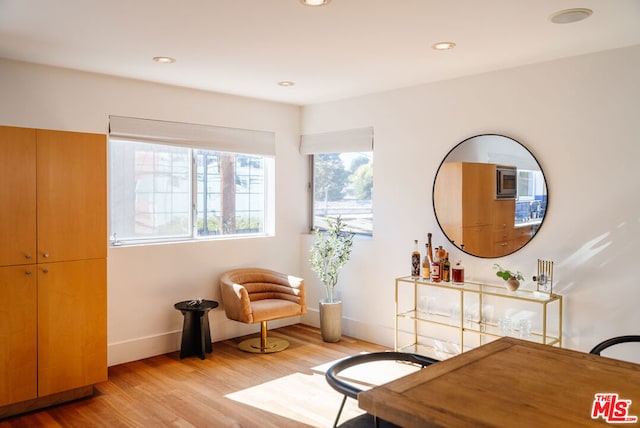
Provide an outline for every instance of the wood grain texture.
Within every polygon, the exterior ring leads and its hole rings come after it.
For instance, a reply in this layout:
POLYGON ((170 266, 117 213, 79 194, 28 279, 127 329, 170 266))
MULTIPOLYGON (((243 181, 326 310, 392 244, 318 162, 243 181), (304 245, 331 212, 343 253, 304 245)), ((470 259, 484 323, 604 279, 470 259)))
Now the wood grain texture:
POLYGON ((36 133, 34 129, 29 129, 0 126, 0 266, 35 263, 36 249, 36 133))
POLYGON ((106 159, 106 135, 46 130, 37 129, 37 162, 38 263, 106 257, 107 242, 106 159))
MULTIPOLYGON (((270 335, 280 337, 290 342, 290 347, 285 351, 273 354, 252 354, 240 351, 236 345, 247 336, 214 343, 212 352, 202 361, 198 357, 179 359, 179 351, 138 361, 110 367, 108 381, 96 384, 96 393, 93 397, 0 421, 0 428, 27 427, 153 427, 167 426, 186 427, 227 427, 240 428, 327 427, 331 426, 338 410, 342 396, 332 389, 324 379, 323 366, 341 358, 362 352, 386 350, 381 346, 343 336, 341 341, 336 343, 323 343, 318 329, 298 324, 268 331, 270 335)), ((355 400, 347 400, 343 418, 347 419, 360 413, 355 400)))
POLYGON ((0 416, 58 402, 65 397, 75 399, 94 383, 107 379, 106 299, 106 135, 4 127, 0 127, 0 303, 0 416))
POLYGON ((36 341, 37 333, 36 275, 34 265, 0 267, 0 406, 35 398, 37 393, 37 382, 36 375, 37 353, 36 341))
POLYGON ((106 304, 107 300, 106 273, 106 259, 95 259, 66 262, 41 264, 38 273, 38 395, 44 396, 104 381, 107 377, 107 333, 106 304))
MULTIPOLYGON (((365 392, 359 395, 360 407, 385 419, 405 427, 468 427, 500 426, 537 427, 545 426, 580 427, 606 424, 603 419, 591 420, 592 404, 597 393, 618 393, 621 398, 640 404, 640 365, 511 338, 501 338, 491 343, 426 368, 417 373, 365 392)), ((640 414, 640 406, 636 406, 631 413, 636 416, 640 414)))

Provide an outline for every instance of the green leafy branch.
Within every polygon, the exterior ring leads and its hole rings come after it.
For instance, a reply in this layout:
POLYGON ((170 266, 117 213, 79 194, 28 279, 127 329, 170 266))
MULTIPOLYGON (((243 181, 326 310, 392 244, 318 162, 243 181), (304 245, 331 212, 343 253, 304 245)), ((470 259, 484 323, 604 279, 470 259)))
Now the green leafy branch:
POLYGON ((493 268, 498 270, 496 274, 499 277, 506 281, 510 279, 510 278, 514 278, 519 280, 523 280, 525 279, 522 273, 518 271, 513 272, 500 266, 499 264, 495 264, 494 263, 493 268))
POLYGON ((340 216, 334 220, 327 218, 327 229, 322 231, 318 228, 314 228, 315 241, 311 249, 310 262, 312 270, 316 273, 321 281, 325 285, 327 296, 327 301, 334 302, 334 289, 337 284, 340 271, 349 259, 352 249, 354 234, 353 232, 344 230, 345 225, 340 216))

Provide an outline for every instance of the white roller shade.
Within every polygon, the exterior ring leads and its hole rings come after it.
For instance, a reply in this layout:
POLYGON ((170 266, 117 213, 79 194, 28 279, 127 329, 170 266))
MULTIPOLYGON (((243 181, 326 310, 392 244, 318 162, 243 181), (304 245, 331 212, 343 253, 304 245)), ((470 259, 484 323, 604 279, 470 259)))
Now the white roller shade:
POLYGON ((317 134, 305 135, 301 135, 300 152, 307 155, 313 154, 326 153, 366 152, 373 151, 373 127, 364 128, 317 134))
POLYGON ((271 132, 193 124, 116 116, 109 116, 109 134, 114 137, 133 140, 176 145, 209 150, 260 155, 275 156, 275 133, 271 132))

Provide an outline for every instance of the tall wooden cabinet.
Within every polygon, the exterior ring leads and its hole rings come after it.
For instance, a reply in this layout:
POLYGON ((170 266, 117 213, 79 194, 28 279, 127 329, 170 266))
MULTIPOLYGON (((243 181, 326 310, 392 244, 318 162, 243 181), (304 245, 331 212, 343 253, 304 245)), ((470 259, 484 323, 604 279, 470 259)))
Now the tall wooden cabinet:
POLYGON ((0 275, 0 417, 52 404, 92 393, 92 385, 107 379, 106 297, 106 252, 107 248, 106 211, 106 139, 104 135, 7 127, 0 127, 0 275))

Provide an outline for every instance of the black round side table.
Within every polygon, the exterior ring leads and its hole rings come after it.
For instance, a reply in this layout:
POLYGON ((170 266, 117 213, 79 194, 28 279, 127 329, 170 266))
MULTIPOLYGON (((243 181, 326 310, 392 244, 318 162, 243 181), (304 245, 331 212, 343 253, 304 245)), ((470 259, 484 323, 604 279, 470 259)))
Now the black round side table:
POLYGON ((202 300, 199 304, 192 300, 179 302, 174 305, 175 309, 180 310, 184 317, 180 354, 180 359, 193 355, 198 355, 201 359, 205 359, 205 352, 210 353, 212 350, 212 346, 208 314, 209 310, 213 309, 219 306, 218 302, 211 300, 202 300))

